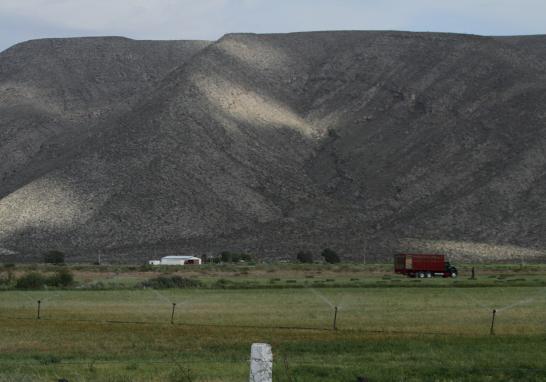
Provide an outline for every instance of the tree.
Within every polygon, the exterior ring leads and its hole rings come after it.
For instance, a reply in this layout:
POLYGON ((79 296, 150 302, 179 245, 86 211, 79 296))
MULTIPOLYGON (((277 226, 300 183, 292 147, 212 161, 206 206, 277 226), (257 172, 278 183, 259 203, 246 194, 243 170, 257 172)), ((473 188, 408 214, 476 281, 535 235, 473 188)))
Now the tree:
POLYGON ((35 272, 31 272, 24 275, 17 279, 16 285, 15 287, 19 289, 41 289, 46 285, 47 280, 44 276, 39 273, 35 272))
POLYGON ((16 266, 13 264, 4 264, 4 266, 1 274, 3 274, 5 270, 6 274, 6 277, 0 277, 0 285, 11 285, 14 280, 13 268, 16 266))
POLYGON ((240 261, 245 261, 247 262, 252 260, 252 255, 244 253, 238 253, 226 251, 222 251, 224 252, 221 252, 220 257, 221 262, 228 263, 236 263, 240 261))
POLYGON ((44 261, 45 263, 54 264, 64 264, 65 255, 61 252, 56 250, 52 250, 44 254, 44 261))
POLYGON ((314 260, 313 255, 311 252, 305 251, 299 251, 296 256, 298 262, 303 263, 313 263, 314 260))
POLYGON ((221 261, 225 263, 234 261, 233 260, 233 255, 231 252, 227 251, 223 251, 222 253, 221 251, 220 257, 221 261))
POLYGON ((341 261, 339 256, 336 252, 329 248, 327 248, 322 251, 321 256, 324 258, 325 262, 333 264, 336 263, 340 263, 340 261, 341 261))
POLYGON ((62 287, 66 287, 70 286, 74 284, 74 278, 71 272, 65 269, 61 269, 60 271, 56 272, 56 274, 51 277, 47 280, 47 284, 51 286, 62 287))

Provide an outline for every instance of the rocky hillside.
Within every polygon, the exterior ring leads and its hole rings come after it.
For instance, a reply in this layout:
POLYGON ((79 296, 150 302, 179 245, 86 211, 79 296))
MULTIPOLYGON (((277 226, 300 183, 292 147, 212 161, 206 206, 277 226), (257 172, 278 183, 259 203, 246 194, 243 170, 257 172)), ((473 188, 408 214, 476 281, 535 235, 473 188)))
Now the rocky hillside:
POLYGON ((546 242, 542 235, 546 219, 546 114, 543 101, 546 94, 546 36, 502 38, 446 34, 391 32, 315 32, 271 35, 229 34, 215 42, 143 42, 117 38, 38 40, 17 45, 0 54, 0 247, 14 258, 31 258, 47 249, 63 249, 74 261, 93 257, 99 251, 112 260, 136 260, 173 253, 213 254, 225 250, 253 252, 260 258, 290 258, 300 249, 318 250, 330 246, 349 258, 379 259, 399 250, 433 250, 476 259, 542 258, 546 242))

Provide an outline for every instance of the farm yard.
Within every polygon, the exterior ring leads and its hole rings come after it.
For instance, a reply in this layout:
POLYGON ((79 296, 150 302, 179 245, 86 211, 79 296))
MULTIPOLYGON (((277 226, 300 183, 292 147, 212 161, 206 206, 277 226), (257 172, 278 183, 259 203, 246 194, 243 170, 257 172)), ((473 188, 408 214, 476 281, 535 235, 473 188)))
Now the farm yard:
MULTIPOLYGON (((199 268, 149 270, 111 267, 107 268, 70 266, 79 285, 69 289, 27 290, 0 290, 0 381, 51 381, 63 378, 69 381, 247 381, 250 344, 254 342, 269 342, 274 348, 274 381, 356 381, 359 376, 371 381, 420 380, 427 375, 432 380, 546 380, 546 367, 543 356, 546 352, 546 268, 542 266, 500 265, 479 267, 477 280, 469 280, 469 266, 463 267, 459 279, 411 279, 392 275, 388 265, 279 265, 250 266, 206 266, 199 268), (141 287, 141 281, 157 276, 179 275, 200 281, 200 287, 160 289, 141 287), (496 312, 492 336, 491 325, 493 308, 496 312), (335 331, 333 322, 335 306, 338 311, 335 331)), ((18 266, 16 272, 27 271, 18 266)))

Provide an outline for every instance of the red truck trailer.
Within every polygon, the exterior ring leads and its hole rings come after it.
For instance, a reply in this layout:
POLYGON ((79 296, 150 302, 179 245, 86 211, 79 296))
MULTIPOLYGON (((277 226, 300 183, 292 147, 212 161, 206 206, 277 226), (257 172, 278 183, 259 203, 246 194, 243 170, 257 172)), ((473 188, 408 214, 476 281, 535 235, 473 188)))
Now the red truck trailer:
POLYGON ((457 277, 457 269, 453 266, 445 259, 445 255, 437 254, 396 254, 394 258, 394 263, 395 273, 406 275, 410 277, 417 277, 421 278, 438 276, 445 277, 457 277))

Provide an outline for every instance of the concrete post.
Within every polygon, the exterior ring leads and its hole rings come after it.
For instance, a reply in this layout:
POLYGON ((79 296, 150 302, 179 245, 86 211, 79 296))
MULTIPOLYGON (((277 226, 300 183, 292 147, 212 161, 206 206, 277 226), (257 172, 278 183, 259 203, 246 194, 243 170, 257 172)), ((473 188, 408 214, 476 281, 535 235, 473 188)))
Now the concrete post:
POLYGON ((272 352, 271 345, 264 343, 254 343, 251 347, 251 354, 250 375, 249 382, 272 382, 272 377, 273 357, 272 352))

